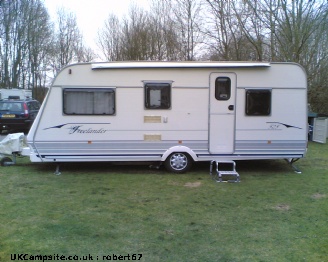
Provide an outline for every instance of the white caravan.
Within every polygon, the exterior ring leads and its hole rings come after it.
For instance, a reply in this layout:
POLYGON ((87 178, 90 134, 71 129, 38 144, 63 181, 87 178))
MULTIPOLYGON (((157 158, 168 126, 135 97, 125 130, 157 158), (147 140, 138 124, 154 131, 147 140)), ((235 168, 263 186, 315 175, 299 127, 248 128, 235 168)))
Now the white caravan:
POLYGON ((21 100, 28 99, 32 99, 32 90, 22 89, 0 89, 0 99, 23 99, 21 100))
POLYGON ((272 159, 298 159, 305 156, 307 145, 307 82, 305 70, 296 63, 222 62, 111 62, 107 63, 88 63, 71 65, 63 69, 56 77, 51 88, 27 137, 31 162, 139 161, 163 162, 168 169, 174 172, 185 172, 193 161, 218 161, 272 159))

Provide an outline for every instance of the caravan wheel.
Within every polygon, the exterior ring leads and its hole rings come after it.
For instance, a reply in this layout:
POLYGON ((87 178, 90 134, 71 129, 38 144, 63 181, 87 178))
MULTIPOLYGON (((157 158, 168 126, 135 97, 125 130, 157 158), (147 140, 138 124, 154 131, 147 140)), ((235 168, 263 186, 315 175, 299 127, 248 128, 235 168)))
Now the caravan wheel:
POLYGON ((189 154, 182 152, 178 152, 176 153, 172 153, 165 161, 165 166, 168 171, 176 173, 183 173, 187 171, 191 168, 192 164, 192 160, 189 154))
POLYGON ((5 157, 1 159, 0 162, 1 166, 6 166, 7 164, 5 163, 12 163, 12 159, 8 157, 5 157))

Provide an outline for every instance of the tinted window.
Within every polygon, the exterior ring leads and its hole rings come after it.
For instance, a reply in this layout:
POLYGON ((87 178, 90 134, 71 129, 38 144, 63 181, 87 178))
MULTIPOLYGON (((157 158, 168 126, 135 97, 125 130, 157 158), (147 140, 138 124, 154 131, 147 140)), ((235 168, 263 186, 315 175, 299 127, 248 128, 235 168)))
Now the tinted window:
POLYGON ((171 106, 171 85, 166 83, 147 83, 145 86, 145 107, 148 109, 169 109, 171 106))
POLYGON ((229 100, 231 96, 231 82, 230 78, 226 77, 217 77, 215 83, 215 96, 217 100, 229 100))
POLYGON ((113 115, 115 112, 115 89, 108 88, 106 89, 84 89, 65 89, 63 98, 64 104, 64 113, 71 115, 113 115))
POLYGON ((23 109, 22 103, 18 102, 13 102, 10 101, 6 102, 1 102, 0 105, 0 110, 3 111, 22 111, 23 109))
POLYGON ((247 90, 246 93, 246 115, 253 116, 266 116, 271 114, 271 90, 247 90))
POLYGON ((31 101, 33 102, 28 102, 27 105, 29 110, 39 110, 40 106, 39 102, 35 101, 31 101))

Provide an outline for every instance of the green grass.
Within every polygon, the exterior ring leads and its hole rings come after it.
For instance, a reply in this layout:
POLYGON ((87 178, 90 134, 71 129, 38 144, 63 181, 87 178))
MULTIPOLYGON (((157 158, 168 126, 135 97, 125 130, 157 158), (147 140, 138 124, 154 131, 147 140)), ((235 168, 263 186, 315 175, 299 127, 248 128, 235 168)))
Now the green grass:
POLYGON ((56 166, 49 164, 31 164, 27 158, 19 159, 16 166, 0 167, 0 261, 10 261, 12 254, 22 253, 30 255, 77 255, 86 260, 89 253, 95 261, 103 261, 103 255, 125 255, 142 254, 141 261, 317 261, 326 261, 328 257, 328 145, 310 143, 307 157, 295 163, 304 173, 296 174, 283 160, 271 161, 237 161, 237 169, 241 176, 241 183, 216 183, 209 177, 209 164, 201 163, 194 166, 191 172, 181 175, 170 174, 163 170, 152 170, 140 165, 119 166, 99 163, 66 164, 62 166, 62 176, 53 175, 56 166))

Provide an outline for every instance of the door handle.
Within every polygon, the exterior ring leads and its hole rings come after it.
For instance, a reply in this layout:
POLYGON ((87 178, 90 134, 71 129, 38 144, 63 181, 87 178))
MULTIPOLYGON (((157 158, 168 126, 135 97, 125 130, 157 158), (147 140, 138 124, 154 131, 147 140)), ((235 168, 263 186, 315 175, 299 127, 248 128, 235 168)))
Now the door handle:
POLYGON ((229 105, 228 108, 231 112, 232 111, 234 110, 234 105, 229 105))

